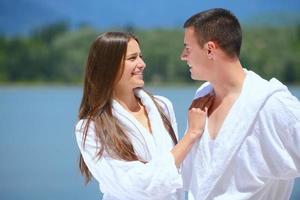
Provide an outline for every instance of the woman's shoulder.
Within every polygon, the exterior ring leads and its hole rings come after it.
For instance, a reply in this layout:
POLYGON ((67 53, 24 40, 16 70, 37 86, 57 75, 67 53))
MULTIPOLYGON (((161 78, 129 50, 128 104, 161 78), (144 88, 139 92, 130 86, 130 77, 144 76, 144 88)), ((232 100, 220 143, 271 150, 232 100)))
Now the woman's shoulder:
POLYGON ((94 144, 97 139, 96 133, 95 130, 95 125, 93 121, 85 119, 81 119, 76 123, 75 128, 75 135, 78 145, 81 145, 85 143, 88 144, 94 144))
POLYGON ((171 102, 167 97, 159 95, 154 95, 154 98, 162 102, 169 104, 171 104, 171 102))
POLYGON ((86 128, 88 122, 88 130, 94 130, 95 128, 94 122, 92 120, 84 119, 79 119, 76 124, 75 127, 75 132, 78 133, 83 133, 86 128))
POLYGON ((165 114, 171 118, 172 119, 173 117, 175 121, 175 115, 173 106, 171 101, 167 98, 163 96, 157 95, 155 95, 154 98, 156 101, 162 108, 165 114))
POLYGON ((166 97, 158 95, 154 95, 154 99, 157 100, 157 103, 164 108, 170 110, 168 109, 173 108, 172 102, 166 97))

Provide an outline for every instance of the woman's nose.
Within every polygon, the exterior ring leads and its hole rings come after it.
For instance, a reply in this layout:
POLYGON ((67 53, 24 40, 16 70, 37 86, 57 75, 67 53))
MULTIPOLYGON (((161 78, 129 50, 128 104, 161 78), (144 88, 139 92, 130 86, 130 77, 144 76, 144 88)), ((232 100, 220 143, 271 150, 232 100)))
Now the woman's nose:
POLYGON ((147 67, 146 66, 146 65, 142 58, 139 58, 138 63, 138 67, 143 68, 147 67))

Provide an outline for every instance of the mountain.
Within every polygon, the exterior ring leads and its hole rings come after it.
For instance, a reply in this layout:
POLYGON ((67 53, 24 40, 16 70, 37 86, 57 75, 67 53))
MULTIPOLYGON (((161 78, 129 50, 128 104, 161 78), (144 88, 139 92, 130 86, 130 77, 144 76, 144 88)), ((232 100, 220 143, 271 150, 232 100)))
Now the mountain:
POLYGON ((27 33, 35 27, 41 26, 45 24, 51 23, 68 17, 69 16, 64 16, 56 10, 50 8, 46 6, 41 3, 34 2, 26 0, 0 0, 0 33, 9 35, 12 34, 18 34, 27 33))
POLYGON ((88 0, 27 0, 0 0, 0 34, 10 35, 19 34, 25 34, 29 32, 34 28, 58 21, 68 21, 74 27, 84 23, 89 24, 98 28, 116 27, 129 25, 143 28, 164 27, 181 27, 183 22, 191 15, 201 10, 217 7, 221 7, 229 9, 235 13, 242 22, 250 21, 254 18, 255 22, 264 21, 266 17, 258 17, 276 13, 275 18, 270 16, 267 22, 276 22, 278 20, 282 23, 291 23, 293 20, 299 22, 300 0, 258 0, 246 1, 224 0, 151 0, 88 0), (285 16, 283 21, 281 15, 285 16))

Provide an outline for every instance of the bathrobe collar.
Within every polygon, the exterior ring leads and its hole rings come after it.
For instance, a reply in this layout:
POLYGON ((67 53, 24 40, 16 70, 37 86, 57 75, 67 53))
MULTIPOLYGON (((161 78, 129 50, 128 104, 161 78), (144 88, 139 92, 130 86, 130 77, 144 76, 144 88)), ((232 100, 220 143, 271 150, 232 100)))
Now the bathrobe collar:
POLYGON ((135 151, 143 160, 147 161, 151 160, 153 155, 170 148, 172 146, 172 142, 168 132, 166 131, 165 127, 158 110, 152 99, 144 90, 140 89, 135 89, 135 95, 140 99, 142 104, 145 106, 150 123, 152 134, 130 113, 117 101, 113 99, 112 109, 113 107, 113 115, 118 119, 132 143, 135 151), (171 145, 166 145, 166 141, 170 141, 171 145))

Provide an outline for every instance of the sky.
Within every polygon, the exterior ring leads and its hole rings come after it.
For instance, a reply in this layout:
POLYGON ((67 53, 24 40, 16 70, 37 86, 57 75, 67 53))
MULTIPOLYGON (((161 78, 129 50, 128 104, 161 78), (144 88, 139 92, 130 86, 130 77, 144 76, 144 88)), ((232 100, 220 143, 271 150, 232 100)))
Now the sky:
POLYGON ((230 10, 239 18, 242 23, 279 23, 283 24, 293 23, 296 19, 299 23, 300 15, 300 0, 202 0, 111 0, 107 1, 101 0, 40 0, 0 0, 0 32, 9 33, 20 33, 27 32, 35 27, 41 26, 46 24, 64 20, 73 26, 77 26, 84 23, 98 28, 117 27, 130 25, 142 28, 168 28, 181 27, 183 23, 188 17, 197 12, 207 9, 217 7, 225 8, 230 10))

